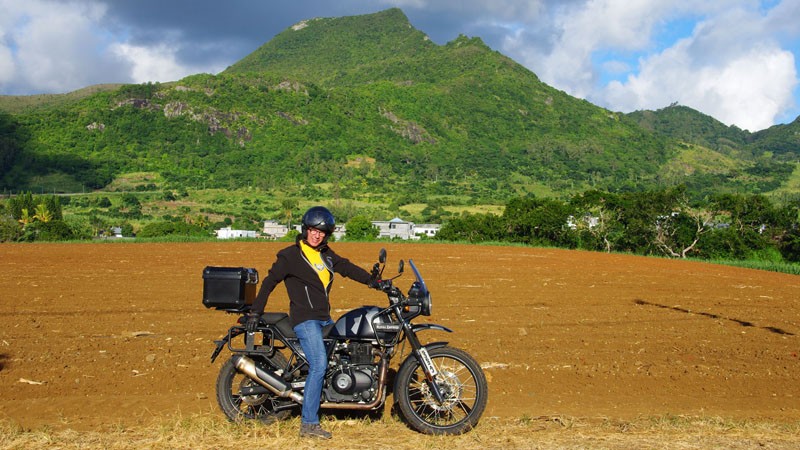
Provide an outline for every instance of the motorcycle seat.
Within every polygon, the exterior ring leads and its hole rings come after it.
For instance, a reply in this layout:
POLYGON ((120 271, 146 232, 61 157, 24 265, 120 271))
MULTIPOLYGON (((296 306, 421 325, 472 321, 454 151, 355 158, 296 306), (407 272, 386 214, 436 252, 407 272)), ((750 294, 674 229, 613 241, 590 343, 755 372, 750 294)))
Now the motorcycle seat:
POLYGON ((295 337, 295 334, 287 313, 264 313, 262 316, 262 321, 269 325, 273 326, 279 330, 285 337, 295 337))

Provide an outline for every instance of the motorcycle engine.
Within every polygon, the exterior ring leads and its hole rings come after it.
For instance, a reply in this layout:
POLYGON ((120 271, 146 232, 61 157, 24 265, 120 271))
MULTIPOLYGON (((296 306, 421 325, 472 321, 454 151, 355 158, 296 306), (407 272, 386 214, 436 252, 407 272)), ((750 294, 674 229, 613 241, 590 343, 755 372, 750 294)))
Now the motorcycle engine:
POLYGON ((351 343, 340 346, 335 354, 336 368, 330 371, 327 376, 323 391, 327 400, 333 402, 350 402, 371 401, 377 389, 377 365, 374 361, 371 344, 365 343, 351 343))

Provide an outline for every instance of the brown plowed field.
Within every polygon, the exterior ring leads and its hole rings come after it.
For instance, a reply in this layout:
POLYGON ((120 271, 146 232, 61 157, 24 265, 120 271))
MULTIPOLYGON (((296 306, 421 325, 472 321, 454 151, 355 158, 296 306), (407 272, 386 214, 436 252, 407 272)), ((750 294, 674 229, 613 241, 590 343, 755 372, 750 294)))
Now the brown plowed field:
MULTIPOLYGON (((414 258, 434 295, 433 316, 417 320, 438 323, 453 329, 455 333, 425 332, 424 341, 447 340, 475 356, 485 368, 491 393, 485 417, 516 418, 550 416, 625 419, 672 414, 786 421, 800 420, 800 277, 702 263, 551 249, 430 244, 371 244, 336 243, 334 249, 364 267, 371 267, 382 245, 389 251, 390 269, 400 259, 414 258)), ((202 270, 207 265, 255 267, 264 275, 282 243, 223 242, 178 244, 0 244, 0 417, 27 428, 66 427, 82 430, 143 424, 169 415, 216 411, 214 385, 223 357, 211 365, 212 341, 222 336, 235 317, 202 307, 202 270)), ((334 315, 363 304, 385 304, 383 295, 348 280, 338 279, 333 291, 334 315)), ((267 309, 286 311, 285 291, 280 286, 267 309)), ((396 282, 407 289, 411 273, 396 282)))

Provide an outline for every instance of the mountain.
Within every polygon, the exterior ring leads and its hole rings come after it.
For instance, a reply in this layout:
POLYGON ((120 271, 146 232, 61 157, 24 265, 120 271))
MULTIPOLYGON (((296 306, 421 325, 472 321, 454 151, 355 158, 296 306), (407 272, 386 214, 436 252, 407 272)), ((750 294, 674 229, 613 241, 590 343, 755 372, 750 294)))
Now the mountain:
POLYGON ((688 107, 675 104, 657 111, 637 111, 627 115, 637 122, 642 127, 668 137, 684 142, 693 143, 728 154, 731 150, 743 147, 749 139, 749 132, 742 130, 735 126, 726 126, 712 117, 701 113, 688 107))
POLYGON ((123 173, 156 172, 172 187, 258 187, 306 197, 377 198, 398 202, 445 195, 462 202, 502 201, 513 195, 570 193, 587 189, 628 190, 649 189, 685 183, 698 195, 719 191, 764 192, 778 188, 790 178, 799 152, 790 129, 765 130, 763 135, 730 128, 685 107, 673 107, 658 111, 623 114, 600 108, 542 83, 534 73, 485 45, 480 39, 461 36, 445 45, 437 45, 412 26, 399 8, 368 15, 311 19, 295 24, 218 75, 197 74, 172 83, 121 86, 34 108, 9 110, 8 99, 0 99, 0 108, 14 113, 0 116, 0 182, 4 189, 62 191, 104 187, 123 173))
POLYGON ((656 111, 638 111, 627 115, 641 126, 678 143, 680 150, 677 156, 662 169, 667 178, 682 179, 681 183, 685 184, 697 191, 707 190, 706 186, 717 184, 724 189, 761 193, 777 191, 781 194, 798 194, 794 188, 787 185, 796 171, 800 175, 797 164, 800 153, 800 117, 790 124, 773 126, 767 130, 751 133, 734 126, 726 126, 712 117, 687 107, 675 104, 656 111))

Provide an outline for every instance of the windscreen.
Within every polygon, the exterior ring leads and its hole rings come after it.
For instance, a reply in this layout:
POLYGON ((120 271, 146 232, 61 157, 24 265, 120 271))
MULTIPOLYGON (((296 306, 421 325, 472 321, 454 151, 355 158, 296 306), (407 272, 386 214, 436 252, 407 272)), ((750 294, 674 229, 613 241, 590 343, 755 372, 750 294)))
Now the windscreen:
POLYGON ((413 261, 414 260, 409 260, 409 263, 415 276, 421 287, 423 292, 420 293, 424 296, 427 296, 429 293, 426 285, 423 279, 413 261))

